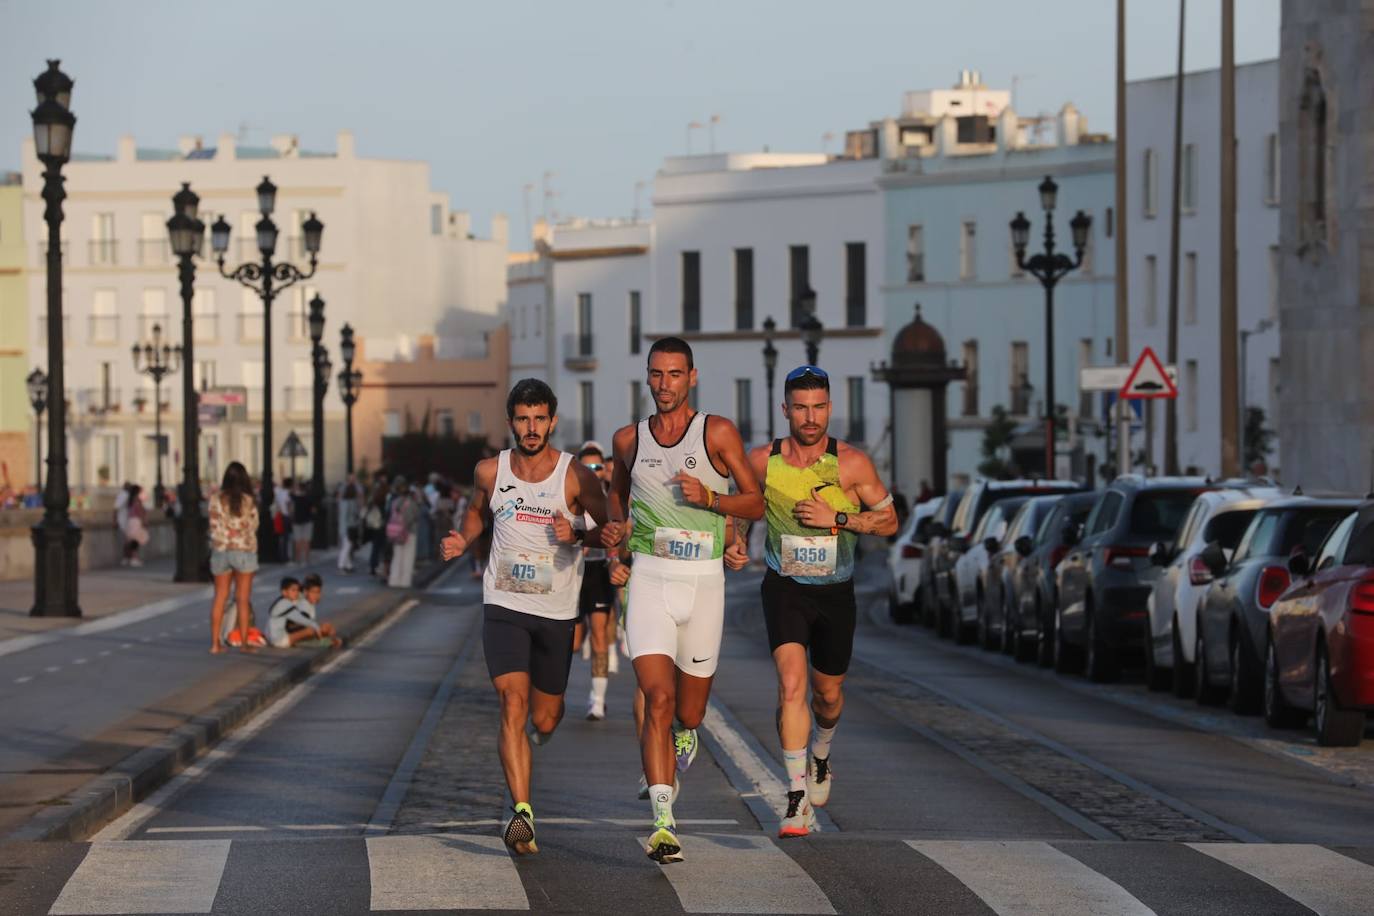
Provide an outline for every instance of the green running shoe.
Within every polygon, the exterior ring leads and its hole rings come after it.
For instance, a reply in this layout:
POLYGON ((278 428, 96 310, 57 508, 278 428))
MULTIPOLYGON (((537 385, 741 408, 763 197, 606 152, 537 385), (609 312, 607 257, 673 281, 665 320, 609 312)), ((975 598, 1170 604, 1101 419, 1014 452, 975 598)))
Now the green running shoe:
POLYGON ((532 815, 523 810, 513 808, 513 813, 506 826, 503 835, 503 839, 506 845, 519 855, 534 854, 538 852, 532 815))
POLYGON ((677 772, 682 773, 688 769, 697 755, 699 743, 696 729, 682 729, 674 728, 673 733, 677 772))
POLYGON ((683 861, 681 845, 675 833, 675 824, 662 819, 655 822, 655 829, 649 838, 646 847, 647 856, 661 865, 683 861))

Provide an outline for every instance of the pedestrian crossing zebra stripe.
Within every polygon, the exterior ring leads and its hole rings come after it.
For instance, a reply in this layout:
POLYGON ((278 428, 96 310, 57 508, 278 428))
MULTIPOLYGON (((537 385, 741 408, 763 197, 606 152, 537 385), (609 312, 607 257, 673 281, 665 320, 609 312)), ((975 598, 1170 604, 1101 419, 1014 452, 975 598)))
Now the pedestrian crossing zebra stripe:
POLYGON ((50 916, 97 916, 101 914, 151 913, 211 913, 229 854, 231 840, 194 840, 183 841, 102 842, 93 844, 49 911, 50 916))
POLYGON ((834 914, 835 910, 821 889, 797 863, 766 836, 746 834, 692 834, 684 851, 684 860, 662 869, 687 913, 753 913, 834 914))
POLYGON ((1192 848, 1264 882, 1322 916, 1366 916, 1374 906, 1374 867, 1318 845, 1264 845, 1218 843, 1214 844, 1189 844, 1192 848))
POLYGON ((494 835, 440 835, 367 838, 372 911, 474 909, 526 910, 530 906, 519 876, 502 840, 494 835))

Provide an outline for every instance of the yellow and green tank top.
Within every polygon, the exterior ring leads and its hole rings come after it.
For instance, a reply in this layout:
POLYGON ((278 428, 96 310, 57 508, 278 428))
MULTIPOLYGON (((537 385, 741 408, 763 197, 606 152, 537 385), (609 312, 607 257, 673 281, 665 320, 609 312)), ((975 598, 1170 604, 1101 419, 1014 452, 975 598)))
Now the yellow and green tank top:
POLYGON ((719 494, 729 493, 729 479, 712 466, 706 443, 707 414, 698 412, 691 419, 678 442, 663 445, 655 438, 648 419, 638 423, 636 451, 630 470, 631 483, 630 492, 632 531, 628 546, 632 552, 668 560, 690 562, 719 561, 724 552, 725 520, 722 514, 684 502, 679 485, 673 483, 672 478, 685 471, 719 494))
POLYGON ((796 467, 788 463, 782 454, 782 440, 775 440, 767 463, 764 483, 765 491, 767 534, 765 557, 768 566, 778 574, 787 576, 802 584, 820 585, 847 581, 852 577, 856 534, 843 530, 833 536, 830 530, 806 527, 792 515, 796 503, 814 495, 835 509, 852 515, 860 511, 860 507, 849 500, 841 485, 838 455, 838 440, 830 436, 826 451, 817 461, 806 467, 796 467))

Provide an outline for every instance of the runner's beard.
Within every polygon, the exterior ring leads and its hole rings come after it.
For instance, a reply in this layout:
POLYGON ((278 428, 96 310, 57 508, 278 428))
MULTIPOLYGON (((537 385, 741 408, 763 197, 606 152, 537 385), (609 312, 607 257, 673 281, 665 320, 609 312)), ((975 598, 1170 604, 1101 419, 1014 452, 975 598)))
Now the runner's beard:
POLYGON ((548 444, 549 438, 548 434, 539 437, 539 444, 532 449, 526 446, 527 437, 522 437, 517 440, 516 447, 524 457, 535 457, 544 451, 548 444))
POLYGON ((804 446, 811 446, 816 444, 827 436, 827 425, 818 425, 816 429, 809 431, 800 426, 796 426, 792 427, 791 432, 792 437, 799 443, 804 446))

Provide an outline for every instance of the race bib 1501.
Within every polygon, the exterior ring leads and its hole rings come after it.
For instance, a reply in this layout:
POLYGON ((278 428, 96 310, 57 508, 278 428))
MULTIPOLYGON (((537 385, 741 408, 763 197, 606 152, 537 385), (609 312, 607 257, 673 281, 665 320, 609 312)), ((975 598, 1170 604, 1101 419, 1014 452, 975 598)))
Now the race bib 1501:
POLYGON ((500 591, 524 594, 547 594, 551 592, 554 568, 554 556, 550 554, 504 551, 496 559, 495 588, 500 591))
POLYGON ((712 532, 658 527, 654 531, 653 556, 673 559, 694 561, 712 559, 714 544, 714 536, 712 532))
POLYGON ((838 536, 798 536, 783 534, 781 546, 781 575, 792 577, 820 577, 833 575, 837 569, 838 536))

